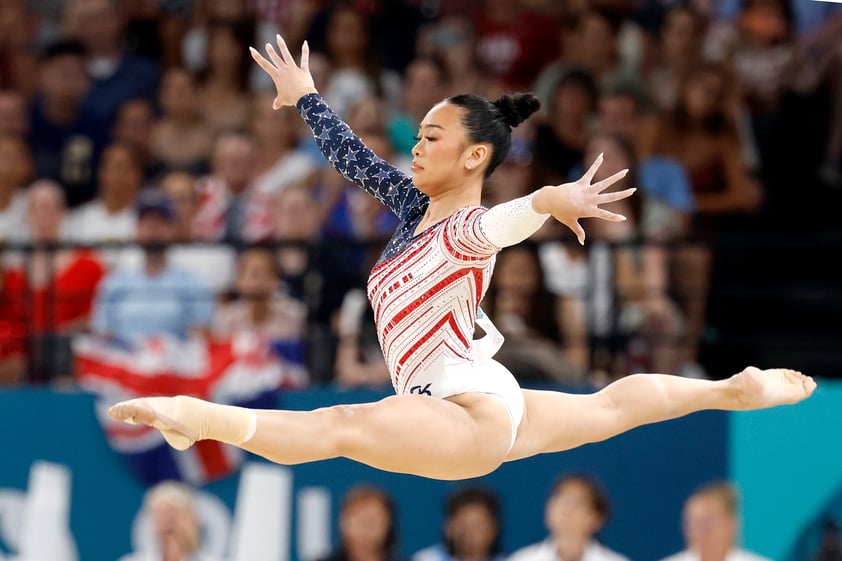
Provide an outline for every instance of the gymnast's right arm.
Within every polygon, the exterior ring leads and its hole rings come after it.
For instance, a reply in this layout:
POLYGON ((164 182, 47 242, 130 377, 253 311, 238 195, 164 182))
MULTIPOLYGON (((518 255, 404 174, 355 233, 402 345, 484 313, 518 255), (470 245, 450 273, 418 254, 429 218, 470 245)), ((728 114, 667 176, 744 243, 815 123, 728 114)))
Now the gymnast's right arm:
POLYGON ((282 38, 277 36, 280 56, 271 44, 265 45, 269 60, 254 49, 250 49, 253 59, 273 78, 277 91, 277 96, 273 104, 275 109, 285 106, 295 106, 311 129, 322 153, 335 169, 348 180, 356 184, 379 200, 397 215, 401 217, 401 210, 409 207, 419 197, 424 196, 412 184, 411 178, 372 152, 330 108, 318 94, 308 67, 309 48, 306 42, 302 45, 301 66, 297 65, 282 38))

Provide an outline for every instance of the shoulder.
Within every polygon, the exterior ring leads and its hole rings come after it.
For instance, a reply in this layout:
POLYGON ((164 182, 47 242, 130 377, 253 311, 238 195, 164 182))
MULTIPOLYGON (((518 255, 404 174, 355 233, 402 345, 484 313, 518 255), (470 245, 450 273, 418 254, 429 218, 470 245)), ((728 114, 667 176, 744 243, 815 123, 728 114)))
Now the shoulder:
POLYGON ((661 559, 660 561, 695 561, 697 557, 690 550, 684 550, 673 554, 661 559))
POLYGON ((769 558, 745 549, 735 549, 728 555, 727 561, 773 561, 769 558))
POLYGON ((624 555, 617 552, 602 544, 594 541, 589 547, 586 556, 586 561, 630 561, 629 558, 624 555))
POLYGON ((449 557, 439 543, 422 549, 413 554, 410 558, 411 561, 440 561, 449 557))
POLYGON ((550 542, 544 541, 528 545, 516 550, 508 557, 508 561, 535 561, 552 560, 554 557, 552 547, 548 547, 549 543, 550 542))

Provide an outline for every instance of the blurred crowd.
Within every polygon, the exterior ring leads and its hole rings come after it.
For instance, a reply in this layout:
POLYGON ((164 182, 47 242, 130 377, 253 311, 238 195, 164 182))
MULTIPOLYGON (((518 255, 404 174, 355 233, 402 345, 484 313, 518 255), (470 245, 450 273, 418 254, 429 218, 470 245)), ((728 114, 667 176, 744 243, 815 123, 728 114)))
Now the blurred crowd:
POLYGON ((617 187, 638 186, 638 194, 615 209, 630 217, 623 223, 586 223, 587 244, 580 248, 570 233, 551 221, 524 244, 501 251, 484 308, 508 339, 497 357, 524 382, 601 385, 631 372, 654 371, 697 377, 711 376, 699 361, 716 243, 772 210, 780 197, 782 156, 808 180, 830 190, 842 187, 842 5, 806 0, 108 0, 3 0, 0 14, 0 383, 73 381, 73 337, 88 332, 125 342, 162 335, 178 338, 224 338, 251 332, 267 340, 278 358, 298 373, 297 385, 381 386, 390 383, 364 292, 366 276, 396 224, 396 217, 331 169, 294 108, 272 109, 273 85, 249 57, 248 46, 262 47, 280 32, 295 52, 306 38, 317 90, 373 151, 407 173, 419 122, 430 107, 448 95, 469 92, 492 97, 512 91, 534 91, 542 101, 541 112, 516 129, 511 154, 487 181, 486 206, 526 194, 539 186, 576 180, 600 152, 606 155, 597 180, 626 167, 632 171, 617 187), (810 152, 782 154, 793 126, 816 114, 810 152))

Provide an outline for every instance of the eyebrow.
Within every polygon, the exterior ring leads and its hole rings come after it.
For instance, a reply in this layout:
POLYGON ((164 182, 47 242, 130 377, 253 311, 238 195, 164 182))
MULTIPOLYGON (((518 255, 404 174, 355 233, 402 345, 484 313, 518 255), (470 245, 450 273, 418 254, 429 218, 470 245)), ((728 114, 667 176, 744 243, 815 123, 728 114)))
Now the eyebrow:
POLYGON ((426 125, 422 124, 421 126, 420 124, 419 130, 425 128, 437 128, 443 130, 444 130, 444 127, 434 124, 428 124, 426 125))

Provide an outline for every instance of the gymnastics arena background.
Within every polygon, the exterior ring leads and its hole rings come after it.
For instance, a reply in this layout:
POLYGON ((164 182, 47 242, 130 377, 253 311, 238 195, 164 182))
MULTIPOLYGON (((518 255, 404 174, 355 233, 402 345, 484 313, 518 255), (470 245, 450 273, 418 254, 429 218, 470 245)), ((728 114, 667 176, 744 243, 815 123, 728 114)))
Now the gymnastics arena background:
MULTIPOLYGON (((611 498, 614 512, 601 537, 636 561, 655 561, 682 548, 680 513, 683 500, 699 483, 726 477, 733 479, 743 492, 744 545, 775 560, 787 560, 806 538, 811 524, 835 505, 842 478, 842 436, 831 421, 842 407, 842 382, 823 381, 812 398, 798 405, 747 413, 703 412, 670 422, 642 427, 608 441, 570 451, 507 464, 494 473, 479 480, 500 494, 504 521, 503 545, 506 552, 544 538, 543 508, 548 489, 559 474, 573 469, 590 471, 603 482, 611 498)), ((0 392, 0 558, 14 555, 25 539, 60 541, 52 546, 67 548, 69 560, 113 561, 132 550, 132 526, 146 488, 108 444, 95 414, 93 395, 24 388, 0 392), (19 529, 26 516, 39 516, 39 529, 52 533, 49 538, 29 537, 19 529), (67 487, 66 498, 34 489, 47 474, 67 487), (34 505, 35 512, 24 512, 24 504, 34 505)), ((381 472, 349 461, 337 460, 286 468, 249 456, 236 474, 201 487, 203 500, 216 515, 206 520, 216 531, 215 548, 229 559, 303 561, 330 548, 336 533, 335 520, 338 499, 352 484, 373 482, 392 492, 397 504, 401 551, 408 555, 440 538, 444 494, 464 482, 442 482, 381 472), (256 477, 244 485, 245 472, 256 477), (228 531, 239 525, 239 537, 228 531)), ((279 405, 293 410, 380 398, 382 393, 319 391, 285 393, 279 405)))

